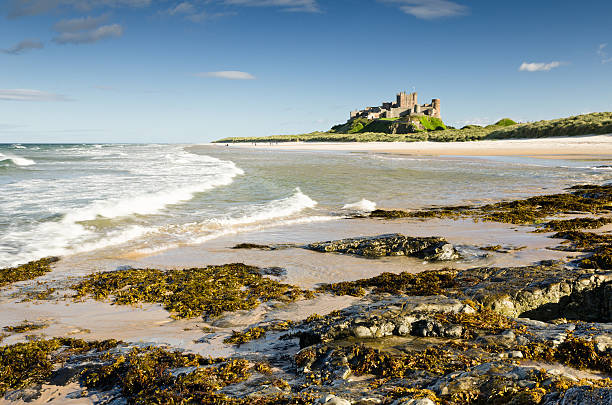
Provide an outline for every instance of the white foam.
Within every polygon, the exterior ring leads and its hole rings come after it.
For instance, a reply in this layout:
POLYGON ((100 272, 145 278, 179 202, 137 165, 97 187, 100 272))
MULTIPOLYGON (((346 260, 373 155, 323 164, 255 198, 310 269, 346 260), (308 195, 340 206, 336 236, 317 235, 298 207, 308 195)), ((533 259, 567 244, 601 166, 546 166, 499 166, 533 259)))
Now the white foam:
MULTIPOLYGON (((165 146, 157 149, 146 147, 125 157, 115 155, 94 165, 99 168, 120 168, 126 173, 122 178, 109 174, 98 174, 60 179, 51 183, 38 179, 30 179, 13 183, 0 198, 5 210, 22 213, 32 209, 34 214, 43 209, 49 213, 48 217, 61 217, 61 219, 41 222, 33 226, 19 226, 0 235, 0 265, 12 265, 50 255, 64 255, 89 251, 124 243, 158 231, 159 226, 154 221, 141 217, 160 213, 170 206, 190 201, 195 195, 232 183, 234 178, 245 173, 232 162, 188 153, 181 148, 165 146), (167 151, 175 151, 174 156, 167 151)), ((87 151, 76 151, 76 156, 88 155, 87 151)), ((108 153, 102 148, 95 148, 100 153, 108 153)))
POLYGON ((134 253, 148 255, 153 254, 187 245, 198 245, 221 237, 238 234, 257 232, 272 228, 323 222, 338 220, 345 217, 333 216, 309 216, 300 218, 279 220, 272 221, 264 224, 254 224, 248 225, 244 224, 239 226, 230 227, 201 236, 192 238, 179 243, 170 243, 148 248, 142 248, 135 251, 134 253))
POLYGON ((136 253, 145 254, 151 254, 184 245, 192 245, 199 244, 228 235, 261 231, 267 228, 336 220, 343 218, 336 216, 320 216, 314 215, 304 217, 290 218, 305 210, 316 207, 317 203, 298 188, 296 188, 293 195, 289 197, 272 201, 265 204, 255 205, 243 208, 248 213, 241 216, 216 219, 209 219, 201 222, 163 227, 159 229, 161 238, 166 240, 153 247, 138 249, 136 253), (177 242, 168 243, 164 234, 177 242))
POLYGON ((368 200, 367 199, 363 199, 355 203, 353 203, 347 204, 342 207, 342 209, 347 210, 353 210, 365 212, 371 212, 375 210, 376 208, 376 203, 368 200))
POLYGON ((35 161, 22 157, 11 155, 0 153, 0 161, 4 161, 8 160, 14 162, 12 163, 18 166, 29 166, 34 165, 37 163, 35 161))
POLYGON ((226 218, 211 220, 211 223, 215 223, 221 226, 233 226, 265 221, 272 219, 288 217, 298 213, 307 208, 314 208, 318 203, 302 192, 298 186, 292 196, 282 199, 276 200, 260 206, 255 205, 249 209, 249 213, 237 218, 226 217, 226 218))

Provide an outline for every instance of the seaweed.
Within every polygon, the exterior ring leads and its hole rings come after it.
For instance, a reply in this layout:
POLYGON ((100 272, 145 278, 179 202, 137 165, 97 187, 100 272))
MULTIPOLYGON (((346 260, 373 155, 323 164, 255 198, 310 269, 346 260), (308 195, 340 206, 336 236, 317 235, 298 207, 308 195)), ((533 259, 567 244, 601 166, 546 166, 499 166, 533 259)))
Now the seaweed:
POLYGON ((2 329, 6 332, 15 333, 15 334, 22 333, 29 331, 37 330, 42 329, 48 327, 48 325, 44 323, 34 323, 26 320, 21 323, 17 325, 13 326, 7 326, 2 329))
POLYGON ((357 344, 346 349, 347 356, 349 359, 351 370, 357 375, 361 375, 370 374, 380 378, 404 378, 410 373, 415 370, 425 370, 433 374, 442 375, 455 371, 464 369, 477 364, 475 360, 462 355, 458 355, 439 346, 432 346, 420 351, 416 351, 410 352, 404 355, 393 355, 389 353, 357 344))
POLYGON ((49 340, 39 340, 31 342, 14 344, 0 347, 0 396, 10 389, 20 389, 33 384, 39 384, 47 381, 54 369, 54 365, 63 361, 73 355, 88 352, 93 350, 106 351, 113 347, 117 346, 120 342, 114 340, 87 342, 82 340, 65 338, 57 338, 49 340))
POLYGON ((591 341, 569 335, 562 343, 554 347, 549 344, 538 342, 533 342, 519 347, 525 358, 535 360, 542 360, 548 362, 557 362, 578 369, 588 369, 602 371, 608 373, 612 372, 612 354, 608 353, 599 353, 596 347, 596 343, 591 341))
POLYGON ((25 264, 15 267, 0 269, 0 287, 3 287, 12 283, 34 279, 52 271, 51 264, 56 262, 60 259, 56 257, 48 257, 38 260, 29 262, 25 264))
POLYGON ((372 278, 353 281, 328 284, 324 284, 318 287, 316 291, 331 293, 335 295, 347 295, 359 297, 365 295, 367 288, 372 288, 374 293, 405 294, 419 296, 438 295, 443 293, 444 289, 453 287, 457 285, 455 279, 457 272, 453 270, 445 269, 441 270, 427 271, 415 274, 404 272, 398 274, 390 273, 383 273, 380 275, 372 278))
POLYGON ((233 344, 239 346, 245 343, 262 338, 266 336, 266 329, 259 327, 254 327, 246 330, 242 332, 233 331, 233 335, 225 339, 224 338, 224 343, 233 344))
POLYGON ((235 250, 242 249, 253 249, 268 250, 272 250, 272 247, 265 245, 249 243, 241 243, 232 247, 232 249, 237 249, 235 250))
POLYGON ((564 239, 570 241, 575 249, 586 250, 595 250, 599 246, 603 244, 612 244, 612 235, 596 234, 598 233, 575 231, 564 231, 555 233, 550 237, 555 238, 564 239))
POLYGON ((267 325, 249 328, 241 332, 233 331, 231 336, 225 339, 223 343, 234 344, 238 346, 251 341, 260 339, 265 337, 268 331, 284 331, 290 329, 294 325, 294 321, 278 321, 267 325))
POLYGON ((612 223, 612 217, 600 217, 598 218, 574 218, 562 220, 552 220, 544 224, 543 227, 540 231, 546 232, 551 231, 557 232, 564 231, 573 231, 581 229, 596 229, 608 224, 612 223))
POLYGON ((514 320, 490 309, 479 306, 478 311, 471 313, 466 313, 462 312, 456 313, 439 313, 435 315, 436 319, 444 324, 457 324, 463 326, 463 338, 469 339, 476 337, 477 331, 485 331, 491 333, 499 333, 508 330, 515 329, 517 326, 514 320))
POLYGON ((312 293, 291 285, 281 283, 262 276, 259 268, 240 264, 229 264, 225 265, 179 270, 134 269, 97 273, 88 276, 73 287, 77 291, 74 298, 79 299, 90 295, 97 300, 105 300, 112 297, 113 303, 123 305, 142 303, 160 303, 176 318, 190 318, 198 316, 211 317, 218 316, 227 311, 247 310, 257 307, 260 303, 272 300, 278 300, 287 302, 294 301, 301 297, 310 298, 312 293))
MULTIPOLYGON (((571 212, 594 214, 606 213, 612 211, 612 185, 581 185, 569 188, 569 192, 556 194, 535 196, 524 199, 494 203, 481 206, 451 206, 439 208, 431 208, 417 211, 385 210, 380 209, 372 212, 370 217, 391 219, 398 218, 448 218, 455 219, 466 216, 471 216, 478 220, 516 224, 536 224, 542 222, 546 217, 571 212)), ((577 220, 573 222, 553 221, 548 222, 544 227, 550 226, 551 231, 555 227, 569 227, 576 226, 595 227, 599 224, 604 225, 612 220, 600 218, 595 221, 577 220)))
POLYGON ((414 211, 392 210, 377 209, 371 212, 369 216, 372 218, 393 219, 408 218, 452 218, 456 219, 462 216, 468 215, 471 211, 472 207, 466 206, 448 206, 450 207, 436 208, 432 208, 414 211))
POLYGON ((582 268, 592 268, 606 270, 612 270, 612 245, 608 245, 597 248, 595 252, 589 257, 581 260, 579 263, 582 268))

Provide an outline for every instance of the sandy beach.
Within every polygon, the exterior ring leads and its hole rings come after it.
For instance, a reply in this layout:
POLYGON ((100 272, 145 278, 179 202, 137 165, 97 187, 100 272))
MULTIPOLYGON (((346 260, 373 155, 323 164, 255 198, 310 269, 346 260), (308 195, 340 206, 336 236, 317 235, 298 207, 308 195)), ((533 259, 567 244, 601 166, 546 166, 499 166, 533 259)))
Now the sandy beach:
POLYGON ((505 140, 480 141, 468 142, 397 142, 339 143, 315 142, 311 143, 299 142, 277 143, 279 144, 260 143, 255 145, 250 143, 242 143, 230 144, 231 147, 281 150, 336 151, 373 152, 428 156, 526 156, 544 158, 587 159, 591 157, 604 158, 612 158, 612 135, 596 135, 590 136, 505 140))

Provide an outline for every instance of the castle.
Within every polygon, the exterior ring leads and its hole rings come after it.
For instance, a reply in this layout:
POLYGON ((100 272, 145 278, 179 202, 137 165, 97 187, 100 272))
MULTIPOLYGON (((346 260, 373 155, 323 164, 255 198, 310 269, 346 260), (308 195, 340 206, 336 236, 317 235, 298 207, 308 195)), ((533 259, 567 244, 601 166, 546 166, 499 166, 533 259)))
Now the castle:
POLYGON ((372 120, 383 118, 398 118, 406 116, 420 116, 424 115, 437 118, 441 118, 440 111, 440 99, 433 99, 431 104, 419 105, 417 101, 417 92, 409 94, 402 92, 397 94, 396 103, 388 102, 384 102, 380 107, 368 107, 363 110, 355 110, 350 113, 350 119, 362 117, 372 120))

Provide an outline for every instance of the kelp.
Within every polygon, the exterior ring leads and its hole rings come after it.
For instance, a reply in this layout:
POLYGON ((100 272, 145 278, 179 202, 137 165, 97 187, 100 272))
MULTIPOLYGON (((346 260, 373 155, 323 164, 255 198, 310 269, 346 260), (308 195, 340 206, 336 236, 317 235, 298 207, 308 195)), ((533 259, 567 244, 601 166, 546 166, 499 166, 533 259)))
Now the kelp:
POLYGON ((398 274, 390 273, 384 273, 375 277, 353 281, 328 284, 323 284, 317 288, 317 291, 331 293, 335 295, 347 295, 359 297, 366 294, 366 289, 372 289, 376 293, 402 294, 420 296, 437 295, 442 294, 444 289, 454 287, 456 284, 455 277, 457 271, 444 269, 445 270, 426 271, 416 274, 404 272, 398 274))
POLYGON ((41 340, 4 346, 0 346, 0 396, 10 389, 20 389, 33 384, 38 384, 48 381, 56 364, 61 363, 71 356, 92 351, 107 351, 121 343, 115 340, 87 342, 79 339, 56 338, 49 340, 41 340))
POLYGON ((17 325, 11 326, 7 326, 2 329, 6 332, 17 334, 35 330, 43 329, 49 326, 45 323, 40 323, 30 322, 26 320, 21 323, 17 325))
MULTIPOLYGON (((495 311, 488 309, 478 305, 478 310, 472 313, 459 312, 439 313, 434 317, 443 324, 450 324, 461 325, 463 328, 463 338, 468 339, 473 339, 482 331, 495 334, 508 330, 515 329, 517 326, 516 321, 495 311)), ((471 300, 469 303, 472 304, 471 300)))
POLYGON ((56 257, 48 257, 42 259, 30 262, 19 266, 8 268, 0 269, 0 287, 3 287, 12 283, 34 279, 52 271, 51 264, 56 262, 60 259, 56 257))
POLYGON ((531 343, 519 347, 525 358, 535 360, 542 360, 548 362, 557 362, 580 370, 587 369, 595 370, 608 373, 612 372, 612 353, 598 353, 595 342, 576 337, 569 335, 562 343, 555 347, 549 344, 543 343, 531 343))
POLYGON ((73 287, 77 292, 74 298, 78 299, 90 296, 98 300, 105 300, 111 298, 113 303, 123 305, 142 303, 160 303, 176 318, 190 318, 198 316, 211 317, 218 316, 227 311, 247 310, 258 307, 260 303, 275 300, 290 302, 302 297, 312 298, 312 293, 291 285, 281 283, 262 276, 259 268, 240 264, 229 264, 225 265, 177 270, 135 269, 96 273, 88 276, 73 287))
POLYGON ((224 338, 224 343, 233 344, 238 346, 251 341, 260 339, 265 337, 267 332, 272 331, 285 331, 290 329, 295 323, 292 321, 279 321, 266 325, 249 328, 243 331, 233 331, 231 336, 225 339, 224 338))
POLYGON ((556 232, 567 231, 574 231, 582 229, 595 229, 606 225, 612 223, 612 217, 604 217, 592 218, 589 217, 585 218, 575 218, 560 220, 552 220, 544 224, 539 231, 547 232, 552 231, 556 232))
POLYGON ((349 359, 351 370, 357 375, 363 375, 370 374, 380 378, 404 378, 415 370, 425 370, 436 375, 444 375, 453 371, 461 370, 477 364, 475 360, 463 355, 455 353, 440 346, 431 346, 421 351, 415 351, 401 355, 393 355, 387 352, 357 344, 352 346, 345 350, 349 359))
POLYGON ((270 250, 274 249, 271 246, 251 243, 241 243, 232 247, 232 249, 238 250, 242 249, 246 249, 248 250, 253 249, 266 250, 270 250))
MULTIPOLYGON (((572 212, 595 214, 610 212, 612 208, 612 185, 580 185, 569 188, 569 192, 547 195, 541 195, 518 200, 501 202, 479 206, 453 206, 438 208, 433 208, 416 211, 386 210, 376 210, 371 213, 370 217, 391 219, 400 218, 449 218, 453 219, 468 216, 478 220, 516 224, 536 224, 551 216, 572 212)), ((569 222, 565 224, 553 221, 547 222, 551 227, 576 226, 583 224, 587 227, 595 226, 599 223, 610 223, 600 217, 599 222, 579 221, 569 222)))
MULTIPOLYGON (((83 372, 81 380, 89 388, 107 390, 118 387, 129 404, 205 404, 232 405, 313 404, 315 398, 307 394, 281 394, 269 397, 254 397, 236 398, 228 395, 222 390, 226 387, 246 381, 255 373, 266 375, 271 374, 271 367, 266 363, 252 363, 244 359, 206 358, 196 354, 167 350, 155 347, 133 349, 125 355, 116 354, 108 358, 104 365, 92 366, 83 372)), ((289 391, 291 388, 287 382, 281 379, 274 379, 270 384, 289 391)))

